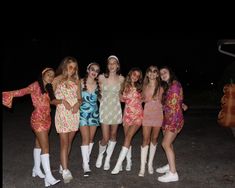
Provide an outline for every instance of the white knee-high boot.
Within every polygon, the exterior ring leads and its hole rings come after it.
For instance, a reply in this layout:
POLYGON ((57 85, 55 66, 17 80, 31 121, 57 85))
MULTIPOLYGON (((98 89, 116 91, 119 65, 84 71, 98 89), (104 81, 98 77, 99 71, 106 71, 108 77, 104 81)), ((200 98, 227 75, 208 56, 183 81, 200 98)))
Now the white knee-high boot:
POLYGON ((130 146, 128 152, 126 156, 127 163, 126 164, 126 171, 131 171, 132 159, 131 161, 132 153, 132 146, 130 146))
POLYGON ((106 150, 107 145, 103 146, 100 144, 100 141, 99 143, 99 152, 96 162, 96 167, 99 168, 102 166, 103 155, 106 150))
POLYGON ((41 163, 41 148, 34 148, 33 153, 34 162, 34 166, 32 172, 32 177, 40 176, 38 177, 42 178, 45 178, 45 174, 43 174, 40 167, 41 163))
POLYGON ((123 146, 119 155, 119 157, 116 164, 114 169, 112 170, 111 174, 118 174, 122 165, 122 163, 126 156, 128 151, 128 148, 123 146))
POLYGON ((140 170, 138 176, 144 177, 145 172, 145 168, 147 157, 149 146, 150 145, 147 145, 144 147, 141 146, 141 161, 140 170))
POLYGON ((49 154, 42 154, 41 157, 42 164, 45 174, 44 183, 45 181, 45 186, 47 187, 51 185, 55 185, 56 183, 60 182, 60 180, 56 180, 53 176, 51 172, 50 163, 49 154))
POLYGON ((81 150, 83 161, 83 165, 84 175, 85 177, 89 176, 89 175, 91 171, 89 165, 89 145, 83 145, 82 147, 81 145, 81 150))
POLYGON ((104 166, 104 170, 109 170, 110 168, 110 159, 111 157, 116 144, 116 141, 111 141, 109 140, 108 146, 106 152, 107 154, 105 160, 104 166))
POLYGON ((158 144, 154 145, 153 144, 151 141, 149 151, 148 166, 148 172, 149 174, 153 174, 154 170, 153 169, 153 161, 155 154, 157 145, 158 144))

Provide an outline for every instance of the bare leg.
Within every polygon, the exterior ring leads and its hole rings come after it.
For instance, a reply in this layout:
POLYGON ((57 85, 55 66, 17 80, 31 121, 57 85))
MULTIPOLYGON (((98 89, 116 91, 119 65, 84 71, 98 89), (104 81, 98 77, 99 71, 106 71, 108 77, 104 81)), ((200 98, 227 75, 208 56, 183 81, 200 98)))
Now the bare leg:
POLYGON ((118 125, 111 125, 111 131, 110 136, 110 140, 115 141, 116 141, 118 128, 118 125))
POLYGON ((159 132, 160 134, 161 127, 154 127, 152 128, 151 139, 151 143, 152 141, 153 145, 156 145, 158 143, 157 139, 158 141, 159 132))
POLYGON ((142 146, 142 147, 146 147, 144 146, 149 145, 150 141, 150 139, 152 127, 148 126, 142 126, 143 141, 142 146))
POLYGON ((129 127, 125 136, 125 138, 123 146, 127 148, 129 148, 131 144, 132 139, 133 137, 140 127, 141 126, 129 126, 129 127))
POLYGON ((94 138, 96 133, 97 127, 95 126, 90 126, 89 129, 90 130, 89 133, 90 134, 89 139, 90 137, 89 143, 93 143, 94 138))
POLYGON ((38 146, 42 149, 41 154, 44 154, 49 153, 49 142, 48 135, 48 131, 43 131, 41 132, 35 132, 36 138, 36 143, 35 145, 37 149, 38 147, 38 146))
POLYGON ((82 145, 89 145, 89 140, 90 140, 89 136, 90 136, 89 130, 89 126, 81 126, 80 129, 82 137, 82 145))
POLYGON ((59 134, 60 138, 60 154, 61 164, 63 168, 64 169, 68 169, 68 156, 69 140, 69 133, 61 133, 59 134))
POLYGON ((110 128, 110 126, 108 125, 103 124, 101 125, 102 133, 102 139, 100 143, 102 146, 108 145, 107 144, 110 138, 110 132, 109 134, 110 128))
POLYGON ((68 156, 69 156, 71 149, 72 144, 75 136, 77 132, 75 131, 71 132, 69 132, 68 135, 69 139, 68 146, 68 156))
POLYGON ((177 133, 174 133, 170 131, 165 131, 164 136, 162 143, 162 147, 163 147, 166 153, 167 159, 169 164, 170 170, 173 173, 177 172, 176 171, 175 158, 175 154, 173 149, 173 145, 172 144, 175 139, 177 135, 177 133))

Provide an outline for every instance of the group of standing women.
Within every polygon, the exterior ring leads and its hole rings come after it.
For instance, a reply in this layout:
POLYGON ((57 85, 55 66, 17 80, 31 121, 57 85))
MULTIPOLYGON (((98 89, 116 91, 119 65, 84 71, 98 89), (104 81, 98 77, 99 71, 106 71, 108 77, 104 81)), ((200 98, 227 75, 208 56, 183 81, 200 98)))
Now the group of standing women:
POLYGON ((107 68, 105 73, 99 75, 100 71, 100 65, 95 62, 89 64, 86 69, 87 75, 80 80, 78 72, 78 63, 75 57, 65 57, 56 72, 51 68, 45 68, 40 75, 39 79, 25 88, 13 91, 2 92, 3 104, 11 109, 13 97, 20 97, 30 93, 33 102, 34 110, 31 117, 31 127, 35 134, 35 146, 33 151, 34 161, 34 166, 32 172, 33 177, 37 176, 44 178, 45 186, 49 186, 61 182, 53 177, 50 167, 48 134, 51 126, 50 105, 56 105, 55 122, 55 126, 60 139, 60 164, 59 171, 62 175, 64 183, 69 183, 73 178, 71 171, 69 169, 69 156, 74 138, 77 131, 80 130, 82 138, 81 150, 83 162, 82 166, 84 171, 84 176, 89 176, 91 172, 89 163, 90 159, 90 155, 94 144, 94 139, 97 128, 101 123, 102 138, 99 142, 99 151, 96 162, 96 167, 106 170, 110 170, 110 160, 117 142, 117 133, 119 124, 123 124, 124 132, 125 136, 119 156, 115 166, 110 174, 117 174, 123 170, 122 164, 125 158, 127 162, 125 169, 130 172, 132 164, 132 138, 142 125, 143 140, 140 150, 141 158, 139 176, 144 176, 146 163, 148 168, 148 173, 153 175, 153 162, 158 142, 158 136, 161 129, 163 130, 163 135, 162 146, 165 152, 168 161, 166 165, 155 170, 159 173, 165 173, 157 179, 161 182, 167 182, 178 181, 178 176, 175 163, 175 155, 173 147, 173 143, 177 135, 182 128, 184 123, 183 112, 187 107, 183 102, 183 90, 181 85, 172 71, 169 67, 163 67, 159 70, 157 66, 152 65, 147 68, 144 78, 141 68, 133 67, 125 78, 120 74, 120 62, 116 55, 112 55, 107 58, 107 68), (122 111, 121 102, 125 103, 124 111, 122 111), (44 174, 41 170, 40 166, 42 163, 44 174))

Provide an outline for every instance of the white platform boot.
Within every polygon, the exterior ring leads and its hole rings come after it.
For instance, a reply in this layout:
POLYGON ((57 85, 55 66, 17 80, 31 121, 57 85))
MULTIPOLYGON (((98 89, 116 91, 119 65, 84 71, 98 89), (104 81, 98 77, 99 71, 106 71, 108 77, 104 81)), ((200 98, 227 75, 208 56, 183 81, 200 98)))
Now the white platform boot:
POLYGON ((155 145, 152 144, 152 141, 150 144, 149 151, 148 166, 148 172, 149 174, 153 174, 154 173, 153 166, 153 161, 155 154, 157 146, 157 144, 155 145))
POLYGON ((141 146, 141 161, 140 170, 138 176, 143 177, 144 177, 145 172, 145 168, 147 157, 149 146, 150 145, 147 145, 144 147, 141 146))
POLYGON ((100 141, 99 144, 99 152, 96 162, 96 166, 97 168, 101 168, 102 165, 103 155, 106 150, 107 145, 103 146, 100 144, 100 141))
POLYGON ((122 163, 126 156, 128 151, 128 148, 123 146, 119 155, 119 157, 115 166, 111 173, 112 174, 118 174, 122 165, 122 163))
POLYGON ((109 170, 110 168, 110 159, 114 150, 115 146, 117 142, 115 141, 109 141, 108 146, 106 152, 107 154, 105 160, 104 166, 104 170, 109 170))
POLYGON ((45 181, 45 187, 49 187, 47 186, 58 184, 56 183, 60 182, 60 180, 56 180, 53 176, 51 172, 50 163, 49 154, 42 154, 41 157, 42 164, 45 174, 44 183, 45 181))
POLYGON ((40 176, 39 177, 41 178, 45 178, 45 174, 43 174, 40 167, 41 163, 41 149, 39 148, 34 148, 33 153, 34 162, 34 166, 32 172, 32 177, 40 176))
POLYGON ((89 165, 89 145, 83 145, 82 147, 81 145, 81 150, 83 161, 83 167, 84 173, 84 177, 88 177, 89 176, 91 171, 89 165))

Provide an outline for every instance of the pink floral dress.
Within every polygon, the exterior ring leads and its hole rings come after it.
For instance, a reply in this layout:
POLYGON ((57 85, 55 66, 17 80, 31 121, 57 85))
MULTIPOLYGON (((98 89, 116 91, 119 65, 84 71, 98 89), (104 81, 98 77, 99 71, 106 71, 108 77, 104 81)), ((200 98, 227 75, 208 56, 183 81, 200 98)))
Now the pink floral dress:
POLYGON ((184 124, 184 119, 182 110, 183 94, 183 90, 181 85, 178 81, 174 81, 167 92, 165 101, 166 101, 163 108, 164 110, 164 119, 162 127, 163 130, 168 130, 172 132, 177 133, 181 130, 184 124))
POLYGON ((124 92, 123 96, 122 97, 122 101, 125 102, 125 106, 123 116, 123 125, 126 126, 126 125, 129 126, 140 126, 142 123, 143 116, 142 99, 141 93, 139 93, 136 89, 136 88, 131 87, 128 92, 124 92))
POLYGON ((32 112, 31 119, 31 126, 34 131, 39 132, 43 131, 47 131, 49 130, 51 125, 50 106, 50 99, 47 93, 42 94, 41 91, 40 87, 38 82, 36 81, 25 88, 13 91, 2 92, 2 96, 3 104, 4 105, 10 108, 12 107, 13 98, 16 97, 20 97, 29 94, 31 95, 32 102, 34 107, 34 111, 32 112))
MULTIPOLYGON (((66 133, 74 131, 77 131, 79 127, 79 122, 80 113, 79 109, 77 113, 72 113, 72 108, 71 110, 67 110, 63 104, 58 104, 56 108, 55 119, 55 124, 57 132, 58 133, 66 133)), ((55 97, 58 99, 64 99, 68 101, 72 107, 75 103, 79 102, 78 101, 78 84, 72 81, 66 81, 66 82, 62 82, 59 84, 58 85, 55 91, 55 97)))

